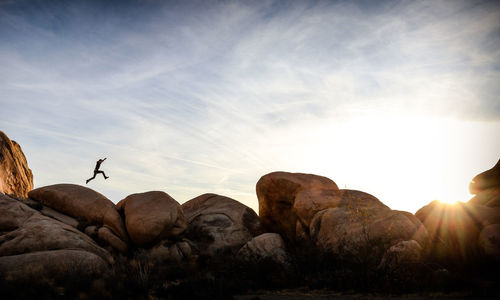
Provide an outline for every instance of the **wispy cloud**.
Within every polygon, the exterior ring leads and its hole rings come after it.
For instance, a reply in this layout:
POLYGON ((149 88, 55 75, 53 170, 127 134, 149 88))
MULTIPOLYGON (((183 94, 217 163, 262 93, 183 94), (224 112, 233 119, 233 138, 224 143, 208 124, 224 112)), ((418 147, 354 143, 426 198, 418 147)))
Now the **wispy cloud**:
MULTIPOLYGON (((400 120, 394 126, 414 128, 403 120, 452 119, 462 122, 488 122, 496 129, 500 121, 499 81, 500 77, 500 6, 492 1, 389 1, 374 5, 340 1, 274 1, 168 2, 142 1, 113 2, 107 1, 55 2, 17 1, 0 5, 0 103, 4 116, 0 121, 1 128, 24 146, 38 186, 62 181, 83 182, 97 157, 108 155, 106 165, 112 178, 105 183, 95 182, 95 187, 117 201, 129 193, 147 189, 164 189, 182 202, 203 192, 219 192, 239 199, 255 208, 254 184, 262 174, 275 170, 322 172, 344 182, 359 182, 359 188, 374 189, 369 176, 355 175, 351 164, 370 156, 370 146, 359 151, 359 138, 376 143, 375 136, 384 142, 379 155, 393 154, 388 143, 400 138, 381 124, 384 134, 358 126, 389 119, 400 120)), ((481 148, 500 148, 498 136, 488 134, 481 148)), ((382 186, 379 197, 385 202, 398 203, 394 195, 384 194, 385 183, 374 180, 382 186)), ((417 138, 422 147, 430 147, 431 139, 417 138)), ((380 164, 366 161, 365 169, 381 168, 380 164)), ((487 152, 485 166, 498 154, 487 152)), ((462 127, 453 125, 444 132, 456 132, 462 127)), ((421 199, 421 205, 433 199, 421 199)), ((401 149, 412 154, 415 149, 401 149)))

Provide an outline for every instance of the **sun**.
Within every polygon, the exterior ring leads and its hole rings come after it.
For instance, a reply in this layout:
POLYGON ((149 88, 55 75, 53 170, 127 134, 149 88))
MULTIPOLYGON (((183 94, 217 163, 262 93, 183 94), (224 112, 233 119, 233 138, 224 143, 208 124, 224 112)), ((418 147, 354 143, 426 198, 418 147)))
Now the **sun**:
POLYGON ((441 200, 441 199, 437 201, 443 204, 450 205, 455 205, 459 203, 460 202, 462 201, 453 200, 445 199, 441 200))

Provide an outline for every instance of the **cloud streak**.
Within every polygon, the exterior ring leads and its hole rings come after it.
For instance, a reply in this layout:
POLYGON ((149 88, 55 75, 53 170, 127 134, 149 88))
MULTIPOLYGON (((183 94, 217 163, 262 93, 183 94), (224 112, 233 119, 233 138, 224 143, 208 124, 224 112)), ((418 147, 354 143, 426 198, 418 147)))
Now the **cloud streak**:
MULTIPOLYGON (((274 170, 307 171, 331 176, 335 180, 359 183, 358 189, 375 190, 384 202, 400 205, 394 195, 384 194, 386 183, 376 182, 385 188, 375 188, 369 177, 355 176, 348 162, 364 161, 361 157, 375 158, 355 140, 363 139, 376 143, 371 137, 376 136, 385 143, 378 155, 390 153, 397 135, 385 125, 375 126, 386 133, 370 131, 370 123, 394 119, 401 127, 415 128, 404 120, 433 124, 448 133, 460 131, 460 124, 488 123, 482 129, 486 137, 482 148, 499 148, 500 140, 492 134, 500 122, 499 80, 500 76, 500 6, 493 2, 425 1, 388 1, 374 7, 360 2, 328 1, 294 2, 264 1, 250 4, 242 1, 180 2, 112 2, 108 1, 56 2, 46 5, 31 1, 19 1, 0 5, 0 69, 0 104, 4 113, 0 125, 7 134, 21 143, 35 172, 36 184, 43 185, 61 181, 81 182, 97 157, 108 156, 107 167, 115 174, 107 184, 96 182, 96 187, 117 202, 128 193, 151 189, 163 189, 182 202, 203 192, 220 192, 239 199, 256 209, 254 185, 261 175, 274 170)), ((499 155, 483 150, 484 160, 476 163, 485 168, 499 155)), ((434 139, 416 138, 425 150, 434 139)), ((378 163, 365 161, 367 169, 382 168, 378 163)), ((411 129, 411 134, 418 136, 422 132, 411 129)), ((421 199, 422 205, 433 199, 421 199)))

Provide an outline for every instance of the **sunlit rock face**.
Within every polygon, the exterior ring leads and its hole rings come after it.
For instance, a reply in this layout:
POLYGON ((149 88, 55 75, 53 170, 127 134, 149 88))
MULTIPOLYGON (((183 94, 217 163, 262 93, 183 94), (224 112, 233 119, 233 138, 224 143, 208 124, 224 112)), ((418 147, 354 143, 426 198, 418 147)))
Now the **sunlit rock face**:
POLYGON ((14 141, 12 141, 0 130, 0 193, 26 198, 28 193, 33 187, 33 177, 32 172, 28 167, 27 161, 19 144, 14 141))
POLYGON ((17 200, 4 195, 0 194, 0 281, 9 282, 44 279, 53 280, 57 278, 87 276, 103 276, 105 272, 110 271, 110 267, 114 260, 109 253, 99 246, 89 237, 73 227, 46 216, 17 200))
POLYGON ((268 231, 280 233, 290 243, 299 244, 306 242, 311 242, 323 250, 331 253, 352 255, 356 256, 367 255, 372 256, 375 261, 379 260, 389 247, 401 241, 414 240, 423 246, 427 243, 427 232, 418 219, 410 213, 391 210, 372 195, 360 191, 348 190, 339 190, 336 184, 330 179, 316 175, 275 172, 263 176, 257 184, 257 194, 259 202, 259 213, 262 223, 268 231))
POLYGON ((123 221, 115 205, 103 195, 89 188, 72 184, 58 184, 34 189, 28 193, 30 198, 42 204, 72 217, 87 221, 89 225, 106 226, 106 230, 101 230, 100 236, 102 241, 108 241, 111 247, 119 245, 119 247, 114 250, 123 251, 127 248, 125 246, 128 240, 123 221), (118 239, 122 241, 120 243, 114 242, 118 239))
POLYGON ((186 228, 186 221, 179 203, 166 193, 159 191, 152 191, 148 192, 133 194, 128 196, 117 204, 117 207, 124 212, 126 228, 130 238, 135 245, 140 246, 150 245, 155 242, 158 242, 164 239, 173 238, 181 234, 186 228))
POLYGON ((194 243, 200 255, 207 256, 212 256, 217 254, 230 253, 234 254, 244 245, 255 236, 260 233, 260 224, 258 216, 252 209, 233 199, 215 194, 204 194, 182 204, 182 208, 188 224, 188 228, 186 232, 187 238, 194 243))

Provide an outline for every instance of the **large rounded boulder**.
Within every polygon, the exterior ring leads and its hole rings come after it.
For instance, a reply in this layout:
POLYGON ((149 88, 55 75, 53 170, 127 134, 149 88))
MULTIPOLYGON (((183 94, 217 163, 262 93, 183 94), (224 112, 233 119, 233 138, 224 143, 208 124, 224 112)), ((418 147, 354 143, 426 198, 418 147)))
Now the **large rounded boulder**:
POLYGON ((280 172, 274 172, 264 176, 258 181, 256 190, 259 201, 259 214, 263 227, 271 231, 278 232, 288 240, 295 240, 298 235, 302 234, 303 228, 307 227, 312 218, 316 212, 332 205, 331 201, 335 201, 334 195, 337 195, 339 189, 333 181, 325 177, 308 174, 280 172))
POLYGON ((121 240, 120 245, 117 250, 122 251, 126 250, 127 235, 123 221, 116 206, 108 199, 103 195, 91 189, 79 185, 69 184, 57 184, 55 185, 41 187, 33 190, 28 193, 30 198, 39 202, 44 205, 70 216, 79 219, 84 220, 91 225, 104 226, 115 236, 107 243, 111 245, 116 244, 113 240, 117 239, 121 240))
POLYGON ((0 130, 0 193, 26 198, 28 196, 28 192, 33 188, 33 177, 32 172, 28 167, 27 161, 21 148, 15 141, 12 141, 0 130))
POLYGON ((89 237, 73 227, 46 216, 17 200, 0 193, 0 254, 0 284, 3 288, 27 283, 39 284, 44 280, 50 285, 77 279, 82 280, 99 277, 111 271, 111 266, 114 261, 111 255, 107 251, 100 247, 89 237))
POLYGON ((257 184, 257 194, 259 202, 259 213, 262 223, 268 231, 279 233, 290 243, 299 245, 304 242, 311 242, 326 252, 339 254, 362 255, 366 252, 373 256, 375 261, 381 257, 389 247, 401 241, 414 240, 423 246, 427 243, 427 233, 421 222, 410 213, 391 210, 375 197, 364 192, 351 190, 339 190, 336 184, 331 180, 324 177, 308 174, 280 172, 275 172, 263 176, 257 184))
POLYGON ((112 259, 108 252, 101 248, 88 236, 73 227, 43 215, 39 212, 29 207, 22 202, 4 195, 0 194, 0 236, 0 256, 9 256, 41 251, 71 249, 78 249, 93 253, 111 263, 112 259))
POLYGON ((130 238, 135 245, 140 246, 148 246, 165 239, 173 238, 181 234, 186 228, 186 221, 181 207, 177 201, 164 192, 158 191, 150 191, 150 192, 131 194, 119 202, 117 206, 124 212, 126 228, 130 238))
POLYGON ((212 256, 221 253, 230 253, 234 254, 245 244, 255 236, 260 233, 260 224, 258 216, 252 209, 233 199, 215 194, 204 194, 186 202, 182 206, 188 225, 186 236, 193 242, 201 255, 212 256))

